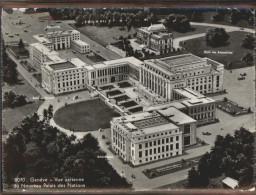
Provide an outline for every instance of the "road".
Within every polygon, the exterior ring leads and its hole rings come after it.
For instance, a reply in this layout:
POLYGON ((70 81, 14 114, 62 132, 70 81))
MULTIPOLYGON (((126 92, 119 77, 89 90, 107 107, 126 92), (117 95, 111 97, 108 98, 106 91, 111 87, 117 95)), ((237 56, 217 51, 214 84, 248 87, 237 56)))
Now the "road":
POLYGON ((28 70, 23 67, 19 62, 19 60, 17 60, 7 49, 7 53, 10 58, 17 64, 17 70, 29 84, 33 87, 34 87, 35 90, 37 90, 37 91, 43 98, 47 100, 48 99, 54 99, 54 96, 52 94, 48 94, 43 88, 39 87, 40 85, 40 84, 32 75, 33 73, 28 72, 28 70), (38 85, 38 87, 36 87, 34 86, 38 85))
MULTIPOLYGON (((191 26, 204 26, 211 27, 224 28, 226 31, 227 32, 241 31, 242 32, 253 33, 254 35, 255 31, 254 29, 253 29, 237 27, 225 25, 215 24, 208 23, 204 23, 190 22, 191 26)), ((202 33, 198 34, 186 36, 175 38, 174 37, 173 44, 174 48, 180 48, 180 42, 186 41, 192 39, 203 37, 204 37, 206 33, 202 33)))

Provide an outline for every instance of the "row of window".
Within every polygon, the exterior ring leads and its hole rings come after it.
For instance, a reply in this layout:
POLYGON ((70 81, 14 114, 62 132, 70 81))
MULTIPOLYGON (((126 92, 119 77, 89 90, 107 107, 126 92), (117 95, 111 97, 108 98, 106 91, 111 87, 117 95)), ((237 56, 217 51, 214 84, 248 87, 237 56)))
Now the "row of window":
POLYGON ((139 144, 139 149, 142 149, 144 145, 145 149, 146 148, 162 144, 169 143, 169 142, 172 143, 175 137, 176 142, 177 141, 179 141, 179 136, 172 136, 174 137, 170 137, 161 139, 148 142, 147 142, 143 144, 139 144))
MULTIPOLYGON (((174 150, 174 146, 172 143, 171 145, 161 146, 163 147, 158 147, 147 150, 144 151, 145 158, 146 157, 151 155, 160 154, 158 153, 168 152, 174 150)), ((143 156, 143 151, 139 151, 139 158, 142 158, 143 156)), ((176 143, 175 148, 177 150, 179 149, 180 145, 179 143, 176 143)), ((132 150, 132 155, 133 157, 134 150, 132 150)))
POLYGON ((205 111, 213 110, 215 108, 214 104, 210 105, 206 105, 201 107, 193 108, 191 110, 191 114, 205 111))
MULTIPOLYGON (((174 131, 170 131, 168 132, 155 134, 143 137, 145 138, 143 139, 151 139, 151 137, 157 137, 170 134, 174 133, 174 131)), ((179 130, 175 130, 175 133, 179 132, 177 131, 179 130)), ((141 140, 143 138, 138 138, 138 140, 141 140)))
MULTIPOLYGON (((179 152, 172 152, 170 153, 163 154, 161 155, 157 155, 153 157, 145 158, 145 160, 146 162, 159 159, 165 158, 171 156, 169 157, 179 155, 179 152)), ((139 160, 140 163, 142 163, 142 160, 139 160)))

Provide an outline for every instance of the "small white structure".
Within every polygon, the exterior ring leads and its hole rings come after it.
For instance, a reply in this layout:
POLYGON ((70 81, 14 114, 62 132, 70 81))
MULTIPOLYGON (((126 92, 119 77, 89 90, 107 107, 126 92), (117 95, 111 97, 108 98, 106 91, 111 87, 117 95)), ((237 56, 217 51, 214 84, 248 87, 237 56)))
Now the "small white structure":
POLYGON ((222 179, 222 183, 225 184, 223 185, 229 188, 235 189, 235 188, 239 186, 239 185, 238 181, 232 178, 228 177, 226 177, 223 181, 222 179))

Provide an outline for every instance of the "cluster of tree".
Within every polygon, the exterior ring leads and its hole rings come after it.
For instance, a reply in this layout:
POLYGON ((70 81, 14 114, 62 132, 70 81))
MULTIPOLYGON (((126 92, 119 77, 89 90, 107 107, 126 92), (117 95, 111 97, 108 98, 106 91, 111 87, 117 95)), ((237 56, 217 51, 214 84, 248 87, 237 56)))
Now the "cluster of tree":
POLYGON ((254 49, 255 47, 255 39, 253 35, 253 34, 250 33, 248 34, 244 37, 242 44, 242 47, 249 49, 254 49))
POLYGON ((253 167, 254 137, 253 133, 242 127, 240 129, 235 131, 234 136, 227 134, 225 137, 218 135, 215 142, 215 146, 212 148, 210 153, 207 152, 200 160, 197 168, 193 167, 188 174, 188 188, 198 188, 205 187, 209 186, 209 179, 218 177, 222 175, 236 179, 239 181, 239 187, 249 186, 252 182, 253 178, 253 167))
POLYGON ((12 129, 3 144, 3 182, 8 186, 14 185, 14 178, 18 176, 26 178, 26 184, 36 184, 31 182, 28 177, 44 178, 53 179, 53 177, 66 178, 81 178, 85 181, 75 182, 77 184, 82 184, 86 186, 86 188, 95 187, 99 188, 100 187, 109 188, 113 187, 118 188, 129 188, 132 186, 127 183, 126 179, 121 177, 108 162, 107 158, 104 158, 106 154, 100 149, 98 140, 89 133, 84 138, 79 140, 73 135, 69 137, 64 133, 55 127, 50 126, 48 122, 44 120, 40 120, 38 115, 36 113, 31 116, 27 116, 21 121, 20 125, 12 129))
POLYGON ((126 52, 126 56, 133 56, 137 58, 140 58, 142 56, 141 53, 137 52, 139 51, 137 50, 134 51, 133 47, 131 45, 130 40, 129 42, 128 38, 132 38, 130 37, 132 36, 125 38, 122 36, 120 36, 118 41, 114 43, 111 44, 126 52))
POLYGON ((2 73, 2 81, 7 82, 9 84, 13 84, 17 83, 18 79, 18 73, 16 68, 17 66, 15 62, 11 59, 8 56, 6 52, 6 48, 5 48, 3 40, 2 41, 2 73))
POLYGON ((215 22, 223 21, 226 13, 226 10, 224 9, 219 9, 212 15, 211 20, 215 22))
POLYGON ((249 25, 253 25, 254 23, 254 11, 253 11, 249 9, 232 9, 229 17, 229 21, 231 24, 235 24, 239 21, 243 19, 244 20, 248 21, 249 25))
POLYGON ((3 8, 3 9, 6 13, 11 14, 13 13, 13 9, 11 8, 3 8))
POLYGON ((229 36, 225 30, 224 28, 209 28, 207 31, 204 39, 206 43, 208 46, 217 47, 221 46, 226 45, 229 38, 229 36))
POLYGON ((170 15, 166 17, 163 24, 168 28, 171 30, 173 30, 179 32, 187 32, 191 30, 191 28, 190 23, 188 19, 185 15, 177 14, 170 14, 170 15))
POLYGON ((9 92, 5 92, 3 98, 4 96, 4 106, 6 107, 10 107, 12 108, 25 105, 26 104, 27 104, 26 96, 22 95, 18 95, 15 91, 10 90, 9 92))
POLYGON ((36 9, 32 8, 27 8, 26 10, 25 8, 24 14, 32 14, 37 12, 36 9))
POLYGON ((241 61, 245 62, 247 64, 251 64, 254 60, 254 56, 250 53, 245 53, 241 59, 241 61))

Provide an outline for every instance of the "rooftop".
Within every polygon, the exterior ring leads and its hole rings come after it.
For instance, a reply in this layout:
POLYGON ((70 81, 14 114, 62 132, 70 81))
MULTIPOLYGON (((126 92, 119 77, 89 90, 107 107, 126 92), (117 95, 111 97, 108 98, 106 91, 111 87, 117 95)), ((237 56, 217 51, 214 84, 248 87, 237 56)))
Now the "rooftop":
POLYGON ((166 27, 161 23, 162 24, 151 24, 151 26, 147 27, 147 30, 152 31, 166 31, 166 27))
POLYGON ((133 57, 125 57, 127 58, 123 58, 112 60, 106 61, 96 64, 90 66, 86 66, 87 71, 88 70, 99 69, 106 68, 111 66, 115 66, 119 65, 128 64, 132 65, 138 68, 143 64, 143 62, 133 57))
POLYGON ((88 46, 89 44, 81 40, 74 40, 72 41, 81 46, 88 46))
POLYGON ((192 123, 196 122, 196 120, 190 117, 177 109, 173 107, 170 107, 170 108, 159 110, 158 109, 158 113, 162 114, 163 116, 167 117, 176 124, 178 125, 181 124, 192 123))
POLYGON ((43 54, 50 55, 58 55, 58 52, 51 50, 49 48, 44 45, 40 43, 32 43, 31 46, 37 49, 43 53, 43 54))
POLYGON ((221 181, 228 186, 233 189, 235 189, 238 185, 239 184, 238 181, 232 178, 228 177, 227 177, 223 180, 221 181))
POLYGON ((177 93, 187 98, 191 99, 204 98, 205 96, 196 91, 189 88, 175 88, 177 89, 173 89, 173 92, 177 93))
POLYGON ((77 67, 69 61, 65 61, 67 62, 64 62, 52 64, 48 65, 54 70, 60 70, 72 68, 73 68, 77 67))
POLYGON ((40 35, 34 35, 33 38, 37 40, 39 42, 43 44, 52 43, 49 39, 45 38, 43 34, 38 34, 40 35))
POLYGON ((130 115, 119 117, 114 118, 112 122, 119 123, 119 125, 123 127, 124 131, 128 133, 132 133, 134 135, 138 136, 138 135, 155 133, 173 129, 177 129, 178 127, 160 115, 156 112, 151 113, 149 112, 145 112, 141 113, 130 115))

